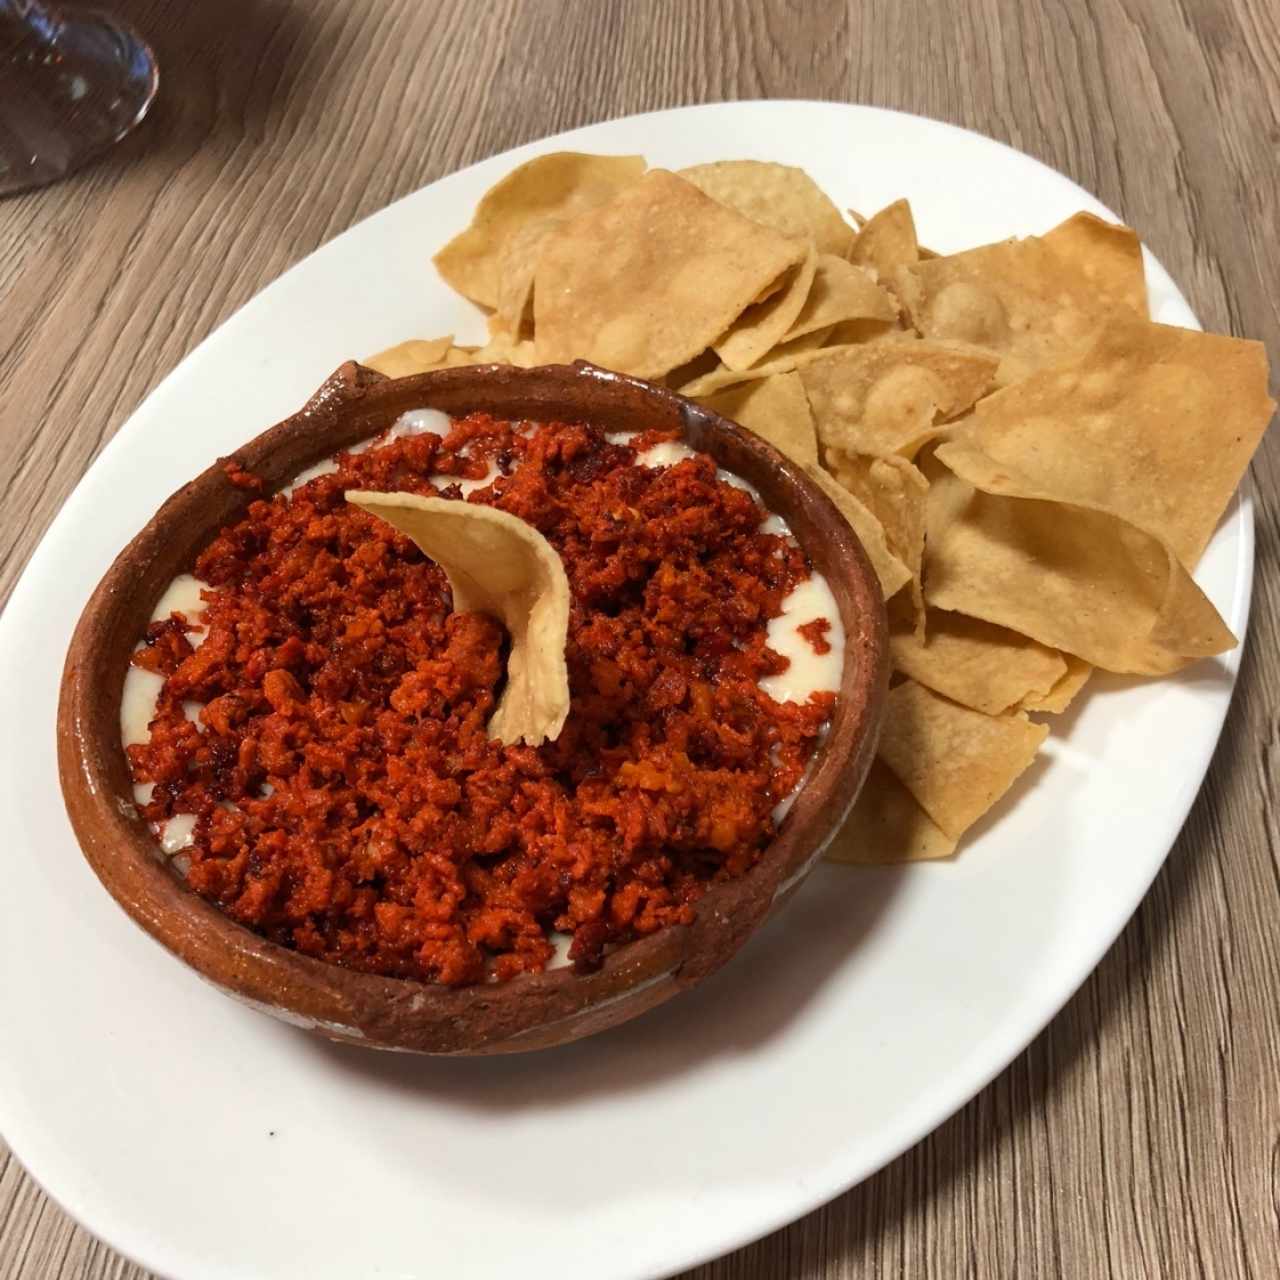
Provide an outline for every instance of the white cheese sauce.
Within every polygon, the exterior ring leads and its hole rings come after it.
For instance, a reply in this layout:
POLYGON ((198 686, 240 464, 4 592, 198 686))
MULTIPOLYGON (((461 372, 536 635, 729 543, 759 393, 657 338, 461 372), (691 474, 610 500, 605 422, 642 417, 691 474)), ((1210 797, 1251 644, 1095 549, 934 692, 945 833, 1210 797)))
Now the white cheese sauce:
POLYGON ((769 647, 789 660, 788 668, 779 674, 764 677, 759 682, 762 689, 777 702, 804 702, 815 692, 838 692, 842 674, 845 638, 836 600, 824 576, 815 572, 798 584, 782 601, 782 612, 768 622, 767 639, 769 647), (829 625, 824 637, 829 651, 820 655, 798 628, 820 618, 826 619, 829 625))
MULTIPOLYGON (((122 740, 125 746, 146 743, 150 738, 150 723, 154 716, 164 677, 131 665, 126 671, 121 708, 121 726, 122 740)), ((155 606, 150 621, 167 620, 173 612, 181 612, 189 623, 185 634, 193 647, 198 647, 206 635, 201 619, 205 608, 200 593, 209 585, 189 574, 183 574, 174 579, 155 606)), ((184 703, 184 710, 190 719, 197 719, 201 703, 184 703), (196 708, 193 716, 189 710, 190 706, 196 708)))
POLYGON ((279 492, 285 496, 289 496, 298 488, 312 480, 337 471, 339 465, 336 458, 329 458, 316 463, 300 472, 287 484, 282 487, 279 492))
POLYGON ((696 457, 696 452, 681 441, 664 441, 636 454, 636 463, 647 468, 658 469, 670 467, 686 459, 696 457))
POLYGON ((553 956, 547 961, 546 970, 567 967, 572 963, 568 953, 573 941, 573 935, 557 932, 552 932, 548 939, 553 948, 553 956))
MULTIPOLYGON (((426 408, 404 412, 386 434, 387 441, 406 436, 422 434, 434 434, 442 438, 446 437, 449 433, 452 421, 448 415, 438 410, 426 408)), ((363 443, 362 448, 368 448, 373 441, 363 443)))
POLYGON ((159 695, 164 683, 164 676, 130 665, 126 672, 121 709, 121 726, 122 740, 125 746, 144 744, 150 740, 150 722, 154 717, 159 695))
MULTIPOLYGON (((121 735, 124 746, 147 743, 150 739, 150 723, 155 717, 159 696, 165 679, 162 675, 130 665, 126 671, 121 706, 121 735)), ((207 635, 201 620, 205 608, 200 594, 209 585, 190 574, 181 574, 173 580, 153 609, 151 621, 166 621, 174 611, 183 614, 188 624, 185 634, 193 647, 198 647, 207 635)), ((167 823, 151 824, 165 853, 172 854, 192 844, 195 815, 176 814, 167 823)), ((204 704, 191 700, 182 703, 183 715, 203 732, 205 727, 198 719, 204 704)), ((155 784, 135 784, 132 792, 138 805, 150 804, 155 784)))

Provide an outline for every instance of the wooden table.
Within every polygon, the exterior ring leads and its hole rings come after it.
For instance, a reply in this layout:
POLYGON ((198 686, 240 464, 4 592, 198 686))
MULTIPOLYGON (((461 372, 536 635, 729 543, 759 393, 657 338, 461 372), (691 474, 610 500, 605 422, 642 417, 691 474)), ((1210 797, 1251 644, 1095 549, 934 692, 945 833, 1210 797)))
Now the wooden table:
MULTIPOLYGON (((1280 358, 1280 8, 1271 0, 821 0, 200 0, 111 0, 154 39, 165 80, 152 120, 108 161, 64 184, 0 204, 0 596, 5 598, 49 521, 98 450, 152 387, 205 335, 280 272, 360 217, 462 165, 544 134, 630 112, 726 98, 811 97, 895 107, 969 126, 1039 157, 1083 184, 1132 223, 1181 284, 1206 327, 1262 339, 1280 358)), ((961 1113, 883 1172, 792 1227, 691 1274, 703 1279, 794 1277, 1271 1277, 1280 1266, 1280 433, 1275 432, 1256 463, 1258 564, 1253 619, 1238 691, 1208 782, 1156 886, 1099 969, 1035 1044, 961 1113)), ((0 1148, 0 1278, 138 1280, 143 1274, 65 1218, 0 1148)))

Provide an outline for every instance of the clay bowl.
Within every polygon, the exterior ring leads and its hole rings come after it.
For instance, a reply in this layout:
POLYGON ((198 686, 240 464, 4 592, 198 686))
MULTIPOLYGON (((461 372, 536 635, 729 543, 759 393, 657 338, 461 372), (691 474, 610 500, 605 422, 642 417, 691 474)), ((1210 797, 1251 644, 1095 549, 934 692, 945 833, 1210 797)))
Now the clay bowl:
POLYGON ((260 435, 233 456, 274 490, 320 458, 384 430, 409 408, 431 407, 458 414, 481 409, 497 416, 589 421, 607 429, 680 428, 686 441, 757 487, 769 508, 784 517, 836 594, 847 639, 842 685, 832 723, 778 836, 752 872, 703 896, 693 925, 673 927, 613 951, 599 971, 583 977, 564 967, 498 984, 457 988, 365 975, 295 953, 256 936, 189 890, 160 854, 154 838, 135 810, 120 734, 119 709, 128 658, 164 588, 252 498, 216 464, 175 494, 117 558, 84 609, 67 656, 58 717, 59 774, 68 813, 84 854, 109 892, 140 926, 219 989, 265 1012, 340 1042, 434 1054, 486 1054, 522 1051, 568 1042, 627 1021, 692 986, 723 965, 798 886, 849 811, 875 751, 887 682, 886 636, 881 593, 863 550, 828 498, 794 465, 758 437, 659 387, 582 364, 525 370, 494 366, 451 369, 392 381, 350 363, 335 373, 301 412, 260 435))

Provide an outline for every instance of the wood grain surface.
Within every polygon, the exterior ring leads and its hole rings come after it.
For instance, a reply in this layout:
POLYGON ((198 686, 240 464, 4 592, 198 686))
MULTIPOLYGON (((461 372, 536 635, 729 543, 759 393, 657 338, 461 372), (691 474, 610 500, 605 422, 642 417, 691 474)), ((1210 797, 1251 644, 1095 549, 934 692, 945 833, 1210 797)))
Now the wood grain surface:
MULTIPOLYGON (((359 218, 459 166, 554 131, 640 110, 732 98, 814 97, 895 107, 969 126, 1037 156, 1090 189, 1133 224, 1172 272, 1207 327, 1262 339, 1280 364, 1280 6, 1273 0, 791 0, 110 0, 153 39, 163 67, 163 92, 147 125, 104 163, 58 186, 0 203, 0 599, 5 598, 55 512, 107 439, 155 384, 214 327, 283 270, 359 218)), ((1259 499, 1254 613, 1237 695, 1207 783, 1155 888, 1095 974, 1031 1047, 962 1112, 880 1174, 795 1225, 690 1274, 701 1280, 875 1277, 1249 1277, 1280 1276, 1280 431, 1274 432, 1252 470, 1259 499)), ((0 1148, 0 1276, 39 1280, 139 1280, 144 1274, 73 1224, 0 1148)))

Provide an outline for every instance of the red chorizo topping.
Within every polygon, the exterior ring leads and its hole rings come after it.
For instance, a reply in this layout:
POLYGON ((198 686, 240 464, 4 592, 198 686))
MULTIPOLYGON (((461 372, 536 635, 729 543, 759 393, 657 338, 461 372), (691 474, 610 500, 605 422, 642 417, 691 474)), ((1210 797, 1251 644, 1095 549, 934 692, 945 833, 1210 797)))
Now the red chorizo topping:
POLYGON ((797 631, 810 645, 816 654, 823 655, 831 652, 831 644, 825 638, 831 626, 830 621, 825 618, 816 618, 797 627, 797 631))
POLYGON ((223 460, 223 472, 234 486, 251 491, 258 492, 262 490, 264 486, 262 478, 255 474, 244 469, 236 458, 232 457, 223 460))
POLYGON ((177 812, 197 814, 187 882, 230 916, 281 945, 358 970, 458 985, 542 969, 552 954, 549 932, 572 933, 571 957, 581 971, 598 965, 607 948, 692 919, 694 904, 710 884, 747 872, 774 835, 772 808, 798 784, 834 697, 816 693, 807 704, 776 704, 756 683, 787 664, 765 644, 766 624, 810 567, 793 541, 759 531, 764 513, 749 494, 718 479, 713 461, 701 455, 661 470, 636 465, 636 452, 581 424, 515 424, 477 414, 455 422, 448 436, 410 435, 339 459, 339 469, 271 499, 258 499, 200 555, 193 572, 207 582, 204 641, 193 650, 177 619, 153 624, 133 661, 165 676, 149 743, 127 748, 135 781, 156 784, 143 816, 160 824, 177 812), (453 613, 444 574, 390 526, 343 501, 347 488, 460 496, 454 478, 484 479, 494 465, 501 474, 466 499, 504 509, 536 526, 561 556, 573 592, 567 653, 573 707, 559 738, 536 749, 492 742, 484 734, 505 669, 503 628, 483 614, 453 613), (196 725, 182 703, 203 703, 196 725))

